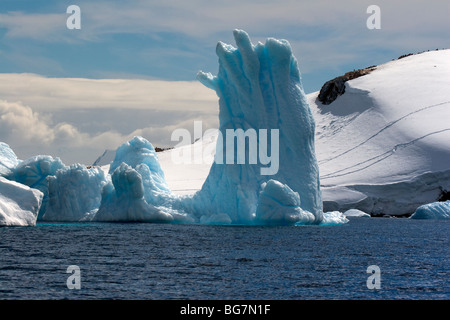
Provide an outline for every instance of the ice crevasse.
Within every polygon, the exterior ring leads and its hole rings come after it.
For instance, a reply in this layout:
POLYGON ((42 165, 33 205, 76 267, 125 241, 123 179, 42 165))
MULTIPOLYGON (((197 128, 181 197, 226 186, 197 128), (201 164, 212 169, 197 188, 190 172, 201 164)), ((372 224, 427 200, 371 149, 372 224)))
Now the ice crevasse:
MULTIPOLYGON (((219 70, 216 76, 209 73, 199 72, 197 77, 199 81, 216 92, 219 98, 219 131, 224 138, 228 129, 276 131, 276 139, 256 136, 258 147, 265 145, 266 149, 277 153, 275 170, 269 174, 261 174, 269 169, 266 161, 239 164, 237 151, 232 153, 234 161, 216 161, 221 157, 229 156, 230 148, 226 143, 216 143, 216 158, 201 189, 193 195, 182 196, 172 193, 166 182, 154 148, 149 141, 141 137, 135 137, 118 148, 108 173, 99 168, 76 165, 66 166, 50 156, 37 156, 13 166, 9 165, 4 171, 7 178, 40 190, 43 195, 43 202, 38 219, 50 221, 136 221, 182 223, 281 225, 308 224, 340 224, 348 221, 341 212, 323 213, 318 167, 314 146, 315 123, 302 86, 298 64, 288 41, 270 38, 264 43, 252 44, 247 33, 236 29, 233 34, 238 48, 219 42, 216 50, 219 60, 219 70)), ((249 154, 249 144, 245 144, 245 154, 249 154)))

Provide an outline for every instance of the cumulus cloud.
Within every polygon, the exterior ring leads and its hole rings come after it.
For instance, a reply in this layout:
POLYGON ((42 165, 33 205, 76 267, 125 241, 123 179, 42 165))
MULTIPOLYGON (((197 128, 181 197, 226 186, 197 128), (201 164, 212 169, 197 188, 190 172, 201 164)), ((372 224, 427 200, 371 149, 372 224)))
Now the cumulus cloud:
POLYGON ((31 107, 25 105, 20 102, 9 102, 4 100, 0 100, 0 132, 1 140, 6 142, 23 154, 27 154, 26 150, 38 148, 42 150, 49 150, 53 147, 61 146, 67 143, 75 147, 80 145, 83 141, 88 140, 89 136, 80 132, 72 125, 65 123, 58 123, 54 125, 50 123, 49 118, 44 115, 41 116, 38 112, 33 111, 31 107))
MULTIPOLYGON (((67 163, 71 163, 78 162, 90 164, 100 154, 106 149, 115 149, 121 144, 137 135, 149 138, 154 138, 158 141, 164 141, 167 136, 170 138, 171 132, 179 126, 175 125, 162 125, 157 127, 139 128, 127 134, 122 134, 114 130, 110 130, 94 134, 79 131, 75 126, 65 122, 56 123, 52 123, 50 116, 42 115, 20 102, 9 102, 4 100, 0 100, 0 140, 8 143, 18 155, 20 157, 27 157, 39 154, 49 154, 53 156, 58 156, 67 163)), ((120 120, 116 122, 120 125, 120 120)))
POLYGON ((26 106, 19 102, 12 103, 2 100, 0 102, 0 125, 2 137, 15 142, 26 141, 29 143, 41 143, 46 145, 52 142, 55 138, 55 134, 58 129, 53 130, 40 118, 38 113, 34 112, 30 107, 26 106))

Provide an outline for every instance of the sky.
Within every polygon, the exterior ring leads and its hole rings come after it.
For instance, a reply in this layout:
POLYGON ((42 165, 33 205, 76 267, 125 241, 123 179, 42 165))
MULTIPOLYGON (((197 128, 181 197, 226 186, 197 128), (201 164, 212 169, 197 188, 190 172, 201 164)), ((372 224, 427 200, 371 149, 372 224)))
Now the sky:
POLYGON ((177 128, 193 129, 193 121, 203 120, 204 130, 218 126, 218 99, 214 92, 196 81, 196 74, 200 70, 217 74, 218 60, 214 50, 218 41, 234 45, 232 30, 238 28, 248 32, 254 44, 270 37, 288 40, 299 63, 303 86, 307 93, 319 91, 324 82, 348 71, 387 62, 404 54, 450 47, 450 2, 441 0, 417 1, 313 0, 309 1, 291 0, 226 0, 161 0, 157 1, 73 0, 0 0, 0 140, 10 145, 21 160, 39 154, 48 154, 62 159, 65 164, 79 163, 92 164, 105 149, 114 149, 135 135, 141 135, 158 147, 172 146, 177 143, 171 140, 171 132, 177 128), (69 5, 77 5, 80 9, 81 29, 68 29, 66 23, 72 14, 66 12, 69 5), (380 29, 369 29, 366 22, 373 14, 366 9, 374 3, 380 8, 380 29))

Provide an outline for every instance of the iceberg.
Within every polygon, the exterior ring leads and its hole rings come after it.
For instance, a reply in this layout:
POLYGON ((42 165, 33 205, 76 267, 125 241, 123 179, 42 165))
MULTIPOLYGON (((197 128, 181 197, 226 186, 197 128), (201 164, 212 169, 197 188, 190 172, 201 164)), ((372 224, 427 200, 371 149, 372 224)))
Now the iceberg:
POLYGON ((320 224, 321 225, 338 225, 347 223, 349 221, 345 215, 342 212, 338 211, 327 211, 323 213, 323 218, 320 224))
POLYGON ((142 137, 137 136, 120 146, 116 151, 114 159, 110 165, 109 174, 113 174, 116 169, 124 163, 128 165, 139 173, 141 177, 144 190, 144 196, 147 202, 157 205, 165 203, 172 194, 165 180, 164 173, 160 166, 156 152, 153 146, 149 141, 142 137))
POLYGON ((362 211, 358 209, 350 209, 346 211, 345 210, 344 215, 347 217, 371 217, 371 216, 363 211, 362 211))
POLYGON ((13 168, 17 166, 20 162, 13 150, 11 149, 9 145, 3 142, 0 142, 0 176, 4 176, 5 177, 11 175, 12 173, 13 168))
POLYGON ((48 176, 54 176, 59 169, 66 169, 66 167, 59 158, 54 158, 47 155, 38 155, 22 161, 15 167, 12 170, 11 174, 7 176, 7 179, 18 182, 32 188, 40 190, 43 194, 42 204, 39 211, 38 220, 40 220, 46 211, 48 200, 48 176))
POLYGON ((101 202, 98 209, 90 220, 95 221, 128 221, 151 222, 193 222, 192 218, 185 212, 176 210, 172 207, 174 202, 178 197, 171 192, 164 178, 164 174, 159 163, 156 152, 152 144, 143 137, 134 137, 134 138, 120 146, 115 153, 115 157, 110 166, 109 172, 111 179, 103 187, 101 193, 101 202))
POLYGON ((416 209, 416 210, 410 218, 413 219, 450 219, 450 200, 443 202, 435 202, 423 205, 416 209))
POLYGON ((48 177, 48 201, 46 210, 41 220, 46 221, 62 221, 71 222, 87 220, 95 214, 100 206, 101 200, 102 189, 108 182, 108 176, 98 167, 89 167, 79 164, 73 164, 67 168, 57 170, 56 174, 48 177))
MULTIPOLYGON (((197 77, 199 81, 209 88, 215 90, 219 98, 219 134, 223 137, 227 137, 228 130, 248 132, 248 130, 277 132, 279 139, 256 136, 260 159, 256 163, 240 162, 234 145, 228 142, 217 144, 215 161, 200 191, 193 196, 194 206, 200 207, 199 211, 214 214, 228 215, 232 222, 245 224, 271 220, 286 224, 296 223, 303 216, 313 217, 311 223, 320 223, 323 217, 318 165, 316 160, 314 143, 315 123, 302 86, 298 64, 288 41, 270 38, 264 43, 252 44, 247 33, 241 30, 234 30, 234 37, 238 48, 219 42, 216 49, 219 60, 219 71, 217 77, 209 73, 199 72, 197 77), (263 170, 268 169, 261 157, 270 149, 279 160, 277 171, 262 175, 263 170), (275 192, 280 199, 291 199, 286 203, 281 203, 276 209, 269 204, 270 192, 275 192), (269 209, 274 214, 263 214, 264 208, 269 209), (235 157, 230 165, 228 157, 230 153, 235 157), (275 213, 278 209, 284 213, 275 213), (223 161, 224 155, 228 161, 223 161), (293 194, 299 195, 300 200, 293 194), (308 211, 311 215, 303 213, 308 211)), ((244 157, 252 152, 250 143, 245 145, 244 157)))
POLYGON ((286 185, 274 180, 269 180, 268 182, 263 184, 257 205, 256 214, 256 220, 261 222, 261 224, 274 224, 278 225, 283 224, 294 224, 298 223, 307 224, 314 222, 315 218, 313 214, 307 211, 302 210, 300 204, 300 198, 298 193, 294 191, 286 185))
POLYGON ((4 177, 0 177, 0 226, 35 226, 39 210, 42 202, 43 194, 41 191, 37 190, 16 182, 8 180, 4 177))
POLYGON ((111 177, 113 183, 108 183, 102 190, 102 197, 100 207, 92 219, 94 221, 113 221, 117 222, 124 221, 155 222, 168 222, 173 220, 172 216, 149 203, 144 198, 144 186, 142 178, 138 171, 134 169, 126 163, 123 163, 115 169, 111 177))

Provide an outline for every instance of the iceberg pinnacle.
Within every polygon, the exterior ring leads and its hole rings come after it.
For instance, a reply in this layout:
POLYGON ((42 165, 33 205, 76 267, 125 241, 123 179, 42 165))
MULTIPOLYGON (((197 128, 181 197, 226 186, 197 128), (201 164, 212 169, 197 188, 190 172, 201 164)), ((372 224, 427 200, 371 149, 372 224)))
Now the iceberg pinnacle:
MULTIPOLYGON (((277 130, 279 139, 274 141, 268 140, 262 141, 260 136, 256 137, 259 150, 265 142, 270 146, 277 144, 279 163, 278 171, 271 175, 262 175, 260 169, 264 166, 261 160, 256 164, 234 162, 225 164, 217 162, 217 157, 202 188, 194 197, 195 202, 205 204, 207 212, 228 214, 233 222, 246 223, 254 220, 262 187, 270 179, 286 185, 288 190, 298 194, 301 201, 300 208, 312 214, 316 223, 320 223, 322 219, 322 203, 319 179, 319 170, 315 154, 314 138, 315 130, 315 123, 302 86, 298 64, 288 41, 269 38, 265 44, 260 43, 253 45, 247 33, 241 30, 234 30, 234 37, 238 48, 219 42, 215 50, 219 58, 219 71, 217 76, 203 72, 198 72, 197 79, 206 86, 216 91, 219 98, 219 132, 224 138, 229 130, 268 130, 277 130)), ((217 145, 216 155, 229 155, 228 142, 217 145)), ((245 153, 250 154, 250 147, 246 145, 245 153)))
POLYGON ((112 183, 106 185, 102 191, 102 198, 100 207, 93 218, 94 221, 148 221, 165 222, 174 220, 172 215, 168 214, 149 203, 144 198, 145 191, 142 177, 138 171, 127 164, 123 162, 114 170, 111 177, 112 183))

